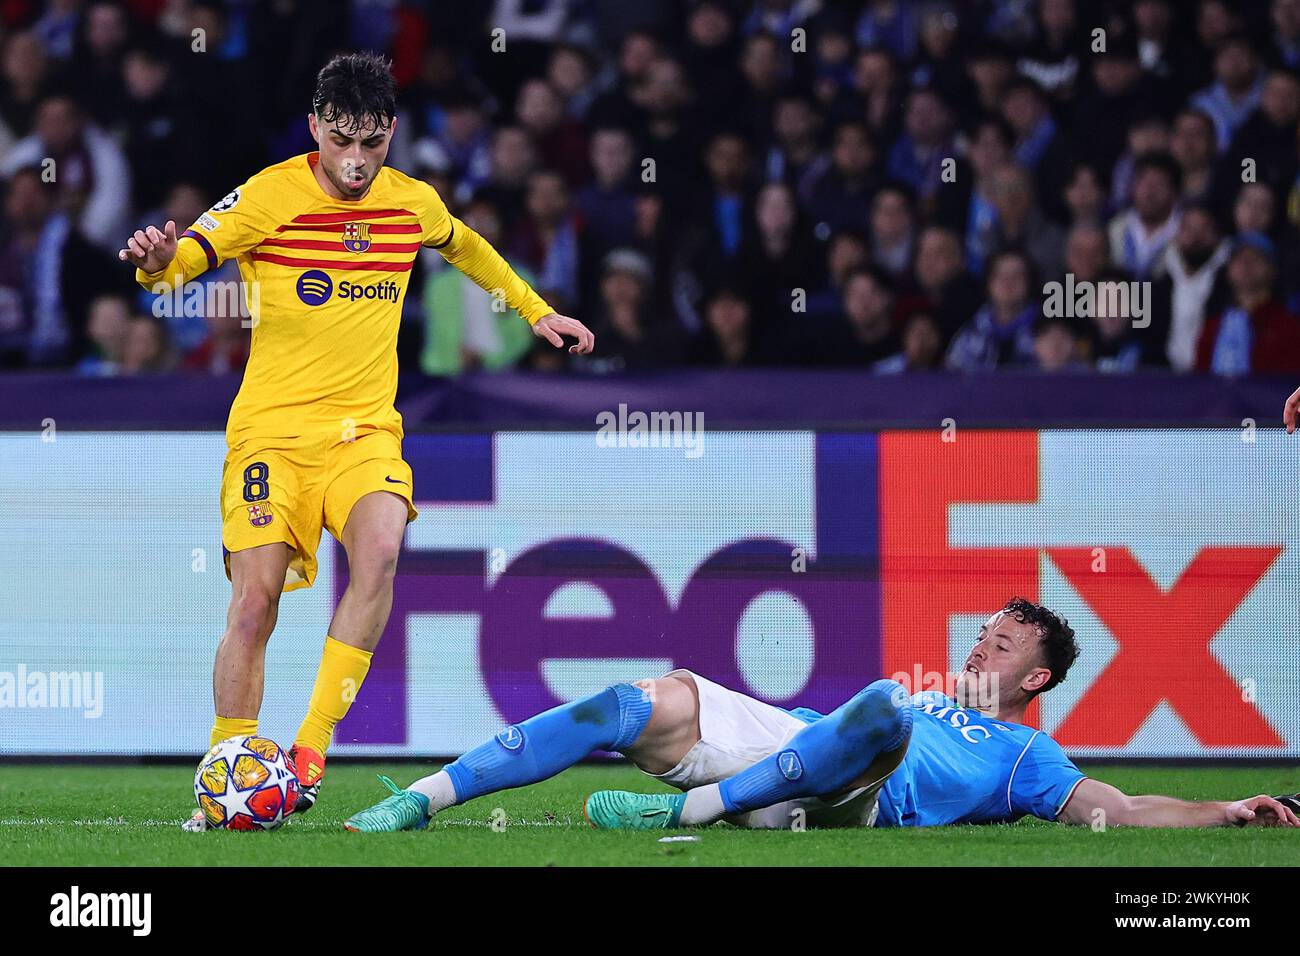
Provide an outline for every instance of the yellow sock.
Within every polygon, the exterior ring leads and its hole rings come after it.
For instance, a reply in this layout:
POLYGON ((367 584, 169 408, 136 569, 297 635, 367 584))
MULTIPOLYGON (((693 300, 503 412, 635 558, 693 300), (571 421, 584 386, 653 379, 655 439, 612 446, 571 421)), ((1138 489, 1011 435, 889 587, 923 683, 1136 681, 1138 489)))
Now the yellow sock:
POLYGON ((372 653, 327 637, 307 714, 295 738, 295 743, 310 747, 323 755, 329 746, 334 728, 347 713, 370 667, 372 653))
POLYGON ((231 718, 216 716, 210 737, 210 748, 218 743, 232 737, 239 737, 256 735, 258 731, 258 718, 231 718))

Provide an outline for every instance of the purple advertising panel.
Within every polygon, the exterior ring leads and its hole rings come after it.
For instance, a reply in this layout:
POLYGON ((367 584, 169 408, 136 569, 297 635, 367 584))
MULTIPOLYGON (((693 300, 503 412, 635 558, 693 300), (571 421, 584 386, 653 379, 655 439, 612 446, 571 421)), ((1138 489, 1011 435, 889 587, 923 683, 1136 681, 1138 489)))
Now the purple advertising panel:
MULTIPOLYGON (((834 707, 880 671, 876 443, 875 435, 788 433, 709 434, 709 448, 694 456, 680 448, 601 448, 591 433, 412 436, 405 442, 422 516, 408 531, 390 622, 373 662, 364 693, 339 731, 339 741, 401 749, 412 739, 412 642, 429 639, 428 621, 448 621, 447 641, 467 617, 477 626, 472 655, 475 677, 504 721, 515 722, 568 699, 576 687, 688 668, 783 706, 834 707), (427 625, 413 636, 415 620, 427 625)), ((346 587, 346 561, 336 554, 335 595, 346 587)))

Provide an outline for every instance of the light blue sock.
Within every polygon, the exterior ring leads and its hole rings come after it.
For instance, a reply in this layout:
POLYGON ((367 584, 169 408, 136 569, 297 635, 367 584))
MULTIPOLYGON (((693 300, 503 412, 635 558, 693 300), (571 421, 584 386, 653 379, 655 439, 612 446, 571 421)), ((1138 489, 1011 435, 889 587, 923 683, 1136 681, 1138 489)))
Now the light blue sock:
POLYGON ((912 711, 906 690, 894 680, 876 680, 839 708, 797 733, 785 748, 719 783, 719 792, 727 814, 748 812, 800 797, 828 795, 843 790, 864 773, 878 755, 896 750, 910 739, 912 711))
POLYGON ((571 766, 597 749, 619 751, 634 744, 650 718, 652 706, 649 696, 639 688, 623 682, 591 696, 557 707, 503 730, 492 739, 468 752, 444 768, 452 781, 458 803, 496 791, 522 786, 548 778, 571 766))

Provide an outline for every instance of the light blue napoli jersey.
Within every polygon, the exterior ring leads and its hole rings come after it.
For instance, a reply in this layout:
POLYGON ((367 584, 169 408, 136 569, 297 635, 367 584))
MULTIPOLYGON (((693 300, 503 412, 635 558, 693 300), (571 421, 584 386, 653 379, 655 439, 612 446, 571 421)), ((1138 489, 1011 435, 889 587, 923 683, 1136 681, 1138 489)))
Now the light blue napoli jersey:
MULTIPOLYGON (((918 827, 965 823, 1012 822, 1027 814, 1053 821, 1085 775, 1067 758, 1061 747, 1046 734, 1028 726, 996 720, 976 711, 959 707, 954 700, 934 690, 912 695, 913 720, 911 737, 904 760, 884 784, 879 798, 878 827, 918 827)), ((809 722, 821 715, 801 708, 792 713, 809 722)))

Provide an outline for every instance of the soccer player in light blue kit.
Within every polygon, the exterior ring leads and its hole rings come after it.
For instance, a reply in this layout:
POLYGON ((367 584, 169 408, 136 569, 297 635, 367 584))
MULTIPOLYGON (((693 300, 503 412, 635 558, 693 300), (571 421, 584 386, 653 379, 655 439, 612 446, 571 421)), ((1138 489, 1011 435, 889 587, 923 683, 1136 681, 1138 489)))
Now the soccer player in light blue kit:
POLYGON ((1067 823, 1167 827, 1266 825, 1300 826, 1300 802, 1293 796, 1191 802, 1163 796, 1130 796, 1079 771, 1053 739, 1021 722, 1032 698, 1060 683, 1079 652, 1071 627, 1052 611, 1019 598, 986 621, 957 679, 952 699, 934 691, 909 695, 895 680, 877 680, 827 716, 802 708, 789 712, 728 689, 681 669, 658 679, 618 685, 514 725, 404 791, 385 777, 391 796, 350 818, 344 827, 360 832, 420 829, 440 810, 486 794, 539 781, 565 769, 597 749, 622 752, 643 771, 685 792, 665 795, 601 790, 588 798, 583 809, 594 826, 610 829, 664 829, 709 824, 721 819, 753 829, 804 826, 923 826, 1014 821, 1026 815, 1067 823))

